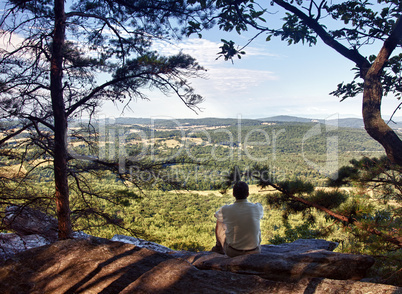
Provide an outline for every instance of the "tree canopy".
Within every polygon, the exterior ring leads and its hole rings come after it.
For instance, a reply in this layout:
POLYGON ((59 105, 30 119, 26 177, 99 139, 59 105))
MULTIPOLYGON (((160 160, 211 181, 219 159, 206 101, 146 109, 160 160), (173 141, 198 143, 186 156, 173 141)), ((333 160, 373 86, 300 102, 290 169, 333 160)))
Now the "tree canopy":
MULTIPOLYGON (((216 7, 215 18, 220 29, 224 31, 235 31, 240 34, 248 30, 255 30, 255 35, 244 47, 240 48, 232 41, 223 40, 220 55, 227 60, 245 53, 244 48, 256 38, 264 36, 267 42, 276 36, 289 45, 301 43, 311 46, 321 42, 330 47, 338 54, 355 63, 356 76, 351 82, 339 84, 333 94, 344 99, 363 93, 362 109, 365 128, 369 135, 379 142, 384 148, 391 161, 402 166, 402 142, 399 137, 384 121, 381 116, 381 106, 383 95, 394 94, 399 100, 401 92, 401 67, 402 55, 401 51, 402 29, 401 12, 402 6, 399 0, 383 0, 373 1, 359 0, 343 1, 336 3, 325 1, 280 0, 264 1, 244 0, 240 1, 224 0, 212 1, 216 7), (372 54, 366 56, 367 49, 372 47, 372 54), (382 48, 376 53, 376 49, 378 44, 382 48)), ((188 33, 200 33, 199 27, 193 25, 188 29, 188 33)))
MULTIPOLYGON (((71 119, 82 115, 92 117, 104 100, 124 102, 127 106, 130 101, 138 99, 148 99, 143 90, 148 88, 157 89, 166 94, 172 93, 176 95, 190 108, 197 111, 197 104, 203 100, 190 85, 187 79, 201 74, 203 69, 193 57, 180 53, 174 56, 162 56, 152 49, 152 43, 156 40, 167 40, 180 37, 182 33, 181 27, 208 12, 206 5, 191 5, 183 1, 162 0, 158 1, 133 1, 129 0, 109 1, 92 1, 80 0, 68 2, 71 6, 66 9, 64 0, 48 1, 19 1, 11 0, 2 2, 3 15, 0 19, 1 38, 0 59, 0 117, 2 124, 3 137, 0 142, 3 151, 9 156, 19 156, 22 160, 28 160, 27 153, 16 152, 6 144, 20 134, 26 134, 26 146, 34 146, 39 150, 34 159, 51 160, 54 168, 56 209, 59 222, 59 238, 71 238, 71 226, 69 200, 69 177, 79 180, 72 164, 74 157, 67 148, 67 136, 68 124, 71 119)), ((117 163, 103 162, 105 167, 114 167, 117 163)), ((94 158, 94 162, 102 164, 101 160, 94 158)))

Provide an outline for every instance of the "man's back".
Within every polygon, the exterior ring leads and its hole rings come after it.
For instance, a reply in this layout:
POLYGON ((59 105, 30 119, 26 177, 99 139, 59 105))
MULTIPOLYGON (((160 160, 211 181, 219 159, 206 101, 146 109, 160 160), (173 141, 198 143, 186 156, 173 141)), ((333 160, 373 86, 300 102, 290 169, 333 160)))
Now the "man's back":
POLYGON ((247 201, 247 199, 236 200, 235 204, 222 206, 222 217, 223 223, 227 225, 226 234, 226 241, 228 245, 235 249, 248 250, 254 249, 261 243, 260 220, 263 215, 263 209, 261 204, 257 203, 255 204, 247 201))
POLYGON ((239 181, 233 185, 233 195, 237 200, 231 205, 226 205, 220 208, 214 215, 217 219, 215 231, 216 239, 216 245, 210 250, 233 257, 240 255, 249 254, 260 253, 261 249, 260 245, 261 241, 260 220, 263 216, 263 206, 259 203, 252 203, 247 201, 247 197, 249 196, 249 188, 246 182, 239 181))

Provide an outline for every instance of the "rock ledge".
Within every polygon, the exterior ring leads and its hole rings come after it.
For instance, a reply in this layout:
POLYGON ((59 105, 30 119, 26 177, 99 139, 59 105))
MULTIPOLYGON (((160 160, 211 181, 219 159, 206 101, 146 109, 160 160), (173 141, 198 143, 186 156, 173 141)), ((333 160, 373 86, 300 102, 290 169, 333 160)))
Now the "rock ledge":
POLYGON ((294 293, 313 293, 317 294, 346 293, 402 293, 401 288, 388 285, 383 285, 347 280, 335 280, 320 278, 302 278, 297 281, 290 282, 274 281, 250 274, 244 275, 228 271, 200 270, 186 259, 172 254, 162 253, 130 244, 102 239, 72 240, 59 241, 52 244, 28 250, 15 255, 0 265, 0 293, 56 293, 176 293, 294 293))

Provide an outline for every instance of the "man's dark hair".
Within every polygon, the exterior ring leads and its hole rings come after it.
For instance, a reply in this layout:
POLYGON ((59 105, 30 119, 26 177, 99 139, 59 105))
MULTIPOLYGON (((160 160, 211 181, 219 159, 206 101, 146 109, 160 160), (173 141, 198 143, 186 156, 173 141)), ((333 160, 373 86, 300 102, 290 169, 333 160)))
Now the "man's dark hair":
POLYGON ((245 199, 248 197, 249 193, 249 189, 248 184, 242 181, 240 181, 236 183, 235 184, 233 187, 233 196, 237 199, 245 199))

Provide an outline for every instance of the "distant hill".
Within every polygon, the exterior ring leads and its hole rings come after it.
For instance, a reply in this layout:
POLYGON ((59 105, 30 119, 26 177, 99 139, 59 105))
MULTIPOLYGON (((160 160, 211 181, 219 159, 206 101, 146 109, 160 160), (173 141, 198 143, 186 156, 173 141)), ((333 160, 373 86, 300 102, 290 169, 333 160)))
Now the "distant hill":
POLYGON ((325 122, 332 125, 336 125, 336 124, 340 127, 359 128, 364 128, 364 123, 362 119, 352 118, 343 118, 345 119, 333 120, 328 120, 325 122))
POLYGON ((359 128, 363 128, 364 126, 363 121, 364 120, 355 118, 335 119, 331 119, 327 120, 321 119, 316 119, 306 118, 291 116, 279 115, 281 116, 277 116, 259 119, 260 120, 266 122, 284 122, 307 123, 315 123, 319 122, 323 124, 338 125, 336 126, 342 127, 359 128))
MULTIPOLYGON (((276 116, 265 118, 258 119, 261 121, 266 122, 293 122, 302 123, 317 122, 324 123, 332 125, 336 125, 339 127, 356 128, 360 129, 364 128, 364 124, 363 119, 355 118, 330 119, 329 120, 319 119, 315 119, 305 118, 293 116, 279 115, 281 116, 276 116)), ((402 121, 398 121, 394 120, 394 122, 390 122, 389 124, 390 128, 402 130, 402 121)), ((397 119, 400 120, 400 118, 397 119)))
MULTIPOLYGON (((243 126, 252 125, 259 125, 265 122, 280 123, 319 123, 332 125, 340 127, 359 129, 363 129, 364 125, 363 120, 358 118, 353 118, 331 119, 326 120, 283 115, 257 119, 242 119, 240 120, 236 118, 213 118, 179 119, 157 119, 145 118, 123 117, 116 118, 114 121, 115 124, 128 125, 147 125, 154 124, 155 126, 168 128, 182 126, 206 126, 210 127, 217 126, 233 126, 239 124, 240 121, 243 126)), ((402 121, 397 122, 390 122, 389 125, 394 129, 402 131, 402 121)))
POLYGON ((283 115, 278 115, 280 116, 275 116, 266 118, 258 119, 259 120, 265 122, 296 122, 305 123, 311 122, 315 122, 319 121, 316 119, 312 119, 299 117, 283 115))
MULTIPOLYGON (((235 118, 210 118, 188 119, 162 119, 140 118, 121 117, 115 119, 115 123, 118 124, 126 125, 143 124, 148 125, 153 124, 159 127, 164 127, 168 128, 182 126, 206 126, 210 127, 217 126, 231 126, 239 124, 239 120, 235 118)), ((253 119, 241 119, 240 121, 242 125, 258 125, 262 123, 261 121, 253 119)))

